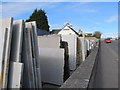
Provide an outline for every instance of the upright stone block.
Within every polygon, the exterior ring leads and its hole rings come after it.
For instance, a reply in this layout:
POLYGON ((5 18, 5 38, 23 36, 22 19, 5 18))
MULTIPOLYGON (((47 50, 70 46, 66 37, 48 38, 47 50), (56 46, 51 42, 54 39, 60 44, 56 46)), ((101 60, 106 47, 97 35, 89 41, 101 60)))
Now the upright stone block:
POLYGON ((39 47, 44 48, 60 48, 61 36, 59 35, 46 35, 42 36, 38 36, 39 43, 39 47))
POLYGON ((40 66, 38 62, 39 60, 39 55, 38 42, 36 28, 36 23, 34 20, 33 22, 29 22, 25 23, 25 28, 26 28, 24 32, 24 39, 23 46, 22 59, 24 64, 25 70, 24 68, 24 72, 23 79, 24 77, 23 82, 23 88, 41 88, 41 80, 40 76, 41 78, 40 71, 40 66))
POLYGON ((41 78, 43 82, 45 82, 58 85, 62 85, 64 81, 64 51, 63 49, 55 48, 41 48, 39 49, 41 53, 40 52, 40 57, 39 61, 40 59, 41 73, 41 77, 43 78, 41 78))
POLYGON ((22 20, 16 20, 18 21, 14 21, 13 24, 12 36, 11 45, 10 60, 11 64, 10 62, 9 73, 8 88, 19 88, 21 87, 20 83, 21 85, 21 78, 23 71, 22 73, 23 66, 20 64, 22 64, 21 61, 22 45, 23 37, 24 23, 24 21, 22 20), (15 83, 16 81, 16 85, 15 83))
POLYGON ((24 26, 24 21, 22 20, 16 20, 18 21, 14 21, 13 24, 12 36, 11 45, 11 54, 10 58, 11 56, 10 60, 16 62, 21 62, 21 58, 22 48, 23 34, 23 31, 25 27, 24 26))
POLYGON ((0 79, 1 85, 0 86, 3 88, 7 88, 8 82, 8 71, 9 67, 7 66, 9 66, 9 62, 10 58, 9 59, 10 55, 10 49, 11 45, 12 31, 13 18, 8 18, 0 20, 0 26, 1 24, 0 29, 0 42, 1 46, 0 51, 0 79))
POLYGON ((13 62, 12 63, 11 61, 10 66, 12 68, 11 71, 10 75, 11 73, 10 77, 11 76, 9 80, 10 80, 8 87, 9 86, 8 88, 20 88, 21 86, 21 81, 23 70, 23 63, 13 62))
POLYGON ((75 70, 76 68, 77 62, 76 58, 77 60, 77 39, 76 35, 61 35, 62 37, 62 41, 66 41, 68 43, 69 57, 69 62, 70 70, 75 70))

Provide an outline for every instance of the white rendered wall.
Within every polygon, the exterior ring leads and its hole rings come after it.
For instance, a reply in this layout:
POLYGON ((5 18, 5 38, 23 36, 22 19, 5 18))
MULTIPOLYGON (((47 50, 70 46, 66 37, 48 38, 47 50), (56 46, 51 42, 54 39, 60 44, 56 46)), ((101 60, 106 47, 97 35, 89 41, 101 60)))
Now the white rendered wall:
POLYGON ((64 49, 54 48, 42 48, 38 49, 40 50, 40 57, 39 61, 40 59, 41 73, 41 77, 43 78, 41 78, 43 82, 45 82, 58 85, 62 85, 64 81, 63 79, 64 73, 64 49))
POLYGON ((75 32, 70 29, 70 28, 66 26, 57 34, 68 35, 72 35, 70 34, 74 35, 73 34, 75 35, 75 32))

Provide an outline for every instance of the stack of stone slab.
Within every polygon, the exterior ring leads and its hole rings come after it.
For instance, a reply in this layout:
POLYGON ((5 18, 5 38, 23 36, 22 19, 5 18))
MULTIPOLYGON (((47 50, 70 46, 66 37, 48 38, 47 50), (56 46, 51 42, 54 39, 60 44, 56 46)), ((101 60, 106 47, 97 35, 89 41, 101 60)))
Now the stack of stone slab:
POLYGON ((99 41, 94 37, 87 37, 85 38, 86 44, 87 56, 89 55, 92 50, 94 50, 95 47, 97 42, 99 41))
POLYGON ((12 32, 13 18, 6 18, 8 19, 0 20, 0 88, 6 88, 7 87, 8 77, 9 62, 10 58, 10 48, 11 44, 12 32))
POLYGON ((23 83, 22 87, 25 88, 41 88, 41 83, 40 70, 40 66, 38 62, 39 62, 39 57, 38 42, 37 37, 37 33, 36 29, 37 30, 35 21, 31 22, 29 22, 25 23, 24 37, 23 46, 22 57, 22 61, 24 64, 23 79, 23 83))
POLYGON ((70 76, 70 70, 74 71, 81 62, 85 60, 86 56, 88 56, 89 52, 94 49, 97 40, 95 38, 91 38, 79 37, 79 36, 75 34, 59 35, 46 35, 37 37, 37 31, 36 22, 34 21, 30 22, 26 22, 26 23, 22 20, 13 21, 13 18, 8 18, 6 19, 0 20, 0 71, 0 89, 5 88, 41 88, 41 82, 59 85, 62 85, 66 79, 70 76))
POLYGON ((75 70, 76 69, 77 59, 76 61, 77 55, 76 57, 77 51, 77 39, 76 35, 61 35, 62 37, 62 41, 66 41, 68 43, 69 53, 69 62, 70 70, 75 70))
POLYGON ((38 44, 36 28, 36 24, 33 20, 33 22, 28 22, 26 23, 22 20, 13 21, 13 18, 6 18, 8 19, 4 19, 0 20, 0 46, 1 44, 0 53, 0 89, 5 88, 41 88, 40 67, 39 62, 38 64, 39 59, 39 55, 38 44))
POLYGON ((68 43, 69 58, 69 66, 71 71, 75 70, 76 69, 78 65, 80 65, 81 62, 84 61, 84 57, 82 56, 83 54, 84 49, 82 49, 84 46, 84 38, 82 41, 81 38, 80 38, 75 34, 67 34, 65 35, 61 35, 62 39, 62 41, 64 41, 68 43))
POLYGON ((9 59, 10 63, 9 71, 8 86, 10 88, 18 88, 20 87, 20 83, 22 75, 23 67, 23 63, 21 63, 21 58, 22 48, 23 34, 24 24, 23 26, 24 22, 23 20, 16 20, 18 21, 13 21, 12 32, 11 44, 11 48, 9 49, 11 49, 10 54, 10 61, 9 59))
POLYGON ((86 39, 86 44, 87 56, 89 55, 91 46, 90 45, 90 40, 88 39, 86 39))
POLYGON ((83 37, 78 37, 80 42, 79 46, 80 44, 81 54, 81 61, 83 62, 85 60, 86 56, 86 47, 85 38, 83 37))
POLYGON ((66 42, 62 42, 61 37, 60 35, 43 35, 45 36, 40 36, 38 37, 39 41, 40 58, 41 74, 41 78, 42 82, 47 83, 58 85, 62 85, 67 78, 68 78, 70 74, 69 69, 69 65, 68 58, 69 60, 68 53, 68 46, 67 48, 68 44, 66 42))

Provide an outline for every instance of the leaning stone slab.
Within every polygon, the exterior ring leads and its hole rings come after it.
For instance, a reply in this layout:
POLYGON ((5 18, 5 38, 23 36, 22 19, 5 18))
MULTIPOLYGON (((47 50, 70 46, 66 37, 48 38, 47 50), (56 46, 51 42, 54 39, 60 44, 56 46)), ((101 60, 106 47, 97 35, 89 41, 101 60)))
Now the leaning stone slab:
POLYGON ((20 88, 21 80, 22 73, 23 65, 21 65, 21 60, 22 46, 23 35, 24 25, 24 21, 22 20, 16 20, 18 21, 14 21, 13 24, 12 36, 11 45, 10 60, 9 75, 8 88, 20 88))
POLYGON ((2 88, 7 88, 8 82, 8 71, 9 67, 7 66, 9 66, 9 62, 10 58, 9 59, 10 55, 10 49, 11 45, 12 31, 13 18, 8 18, 0 20, 0 42, 1 46, 0 51, 0 79, 1 85, 0 86, 2 86, 2 88), (4 63, 1 63, 2 62, 4 63))
POLYGON ((58 85, 62 85, 64 81, 64 49, 54 48, 39 48, 40 52, 40 58, 39 60, 41 68, 41 73, 42 81, 45 82, 52 84, 58 85))

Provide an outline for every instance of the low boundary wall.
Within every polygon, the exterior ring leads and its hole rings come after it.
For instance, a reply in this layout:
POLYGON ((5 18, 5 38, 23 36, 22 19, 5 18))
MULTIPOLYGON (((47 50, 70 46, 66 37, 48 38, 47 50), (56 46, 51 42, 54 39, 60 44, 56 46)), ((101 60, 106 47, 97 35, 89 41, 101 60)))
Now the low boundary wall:
POLYGON ((99 45, 96 47, 95 48, 86 59, 73 73, 65 82, 60 88, 60 89, 63 88, 87 88, 85 89, 89 88, 93 88, 94 84, 94 81, 96 73, 97 63, 99 51, 100 46, 100 42, 99 45))

